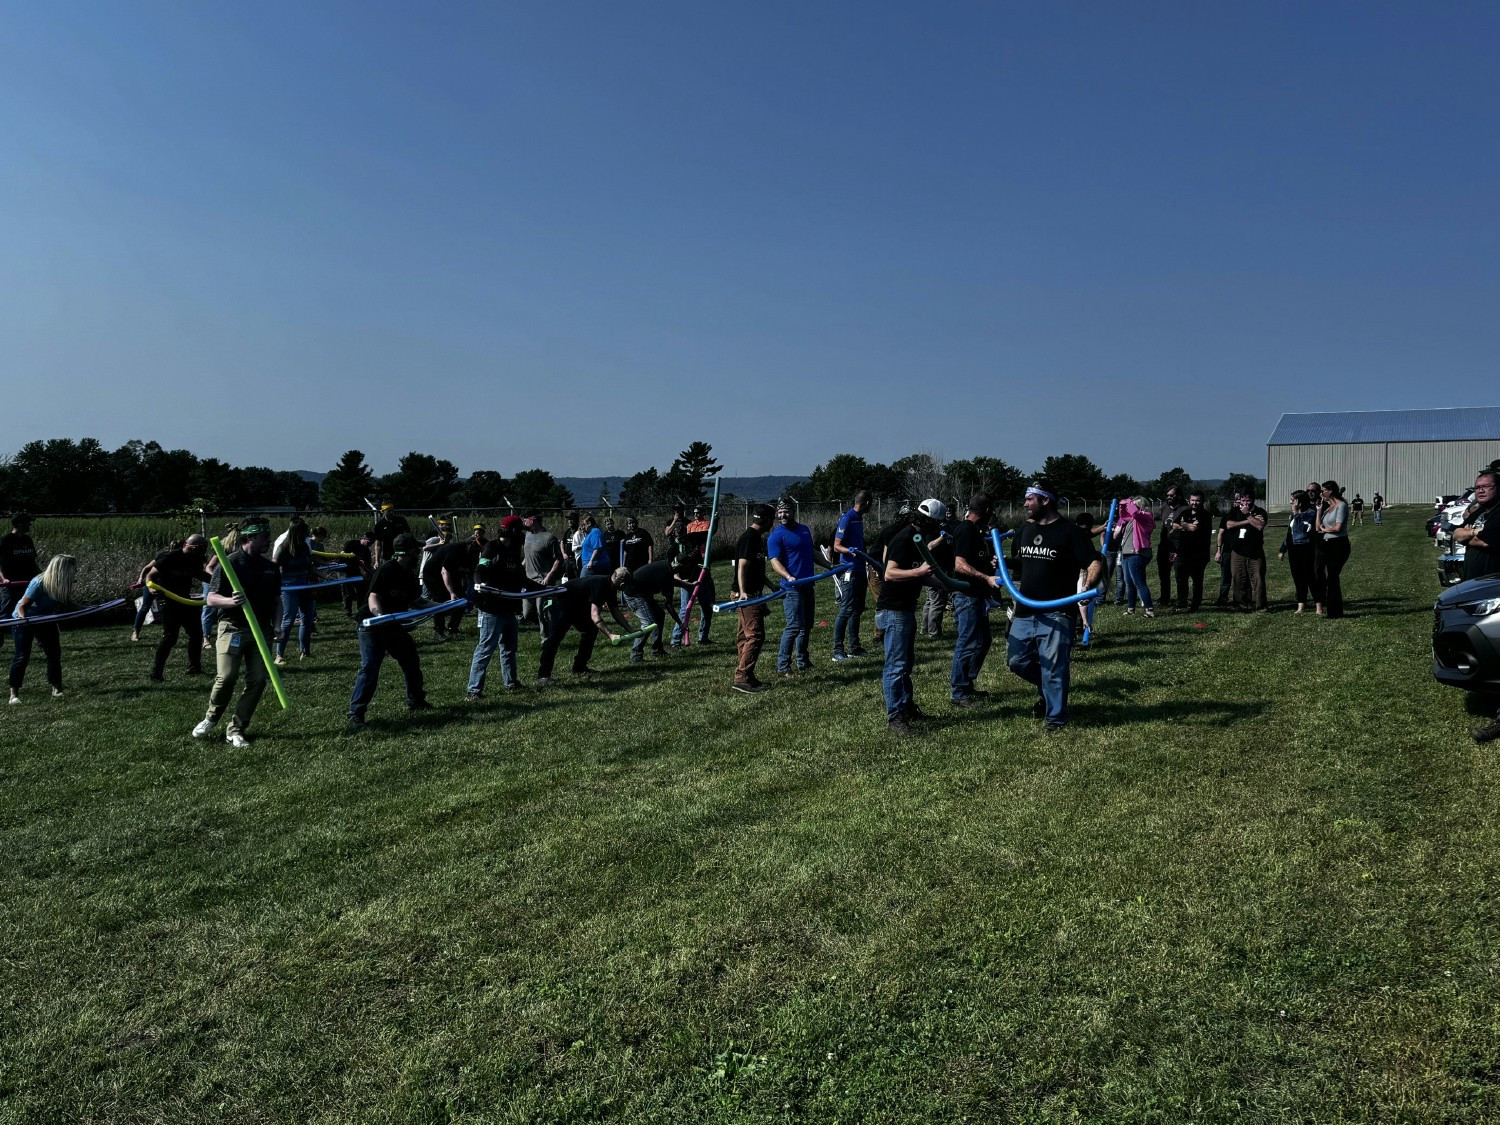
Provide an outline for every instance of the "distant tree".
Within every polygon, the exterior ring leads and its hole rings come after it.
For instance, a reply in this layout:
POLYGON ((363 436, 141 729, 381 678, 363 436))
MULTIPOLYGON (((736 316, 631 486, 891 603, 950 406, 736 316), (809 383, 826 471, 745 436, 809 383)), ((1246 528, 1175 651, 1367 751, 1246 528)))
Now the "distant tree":
POLYGON ((1193 485, 1193 480, 1183 467, 1177 466, 1168 470, 1152 480, 1143 482, 1143 489, 1147 495, 1158 498, 1164 498, 1169 488, 1176 487, 1185 504, 1187 495, 1193 485))
POLYGON ((871 487, 874 469, 863 457, 848 453, 840 453, 830 458, 827 462, 816 467, 797 496, 803 501, 826 502, 840 501, 849 504, 854 493, 861 489, 876 490, 871 487))
POLYGON ((621 507, 644 510, 659 509, 670 506, 672 488, 664 481, 656 468, 652 467, 634 474, 624 481, 620 490, 618 502, 621 507))
POLYGON ((944 460, 934 452, 921 452, 906 456, 892 463, 890 467, 898 476, 901 482, 898 495, 918 501, 928 498, 943 499, 951 494, 944 460))
POLYGON ((362 450, 352 449, 345 452, 331 471, 324 477, 321 487, 321 498, 323 507, 334 510, 365 509, 365 498, 374 499, 374 474, 366 462, 362 450))
POLYGON ((558 508, 573 507, 574 501, 571 493, 566 487, 559 484, 549 472, 538 468, 516 473, 510 482, 510 497, 520 509, 537 508, 558 508))
POLYGON ((469 476, 460 488, 455 500, 462 505, 478 508, 492 508, 504 506, 509 482, 498 472, 490 470, 478 470, 469 476))
POLYGON ((722 466, 713 458, 711 444, 699 441, 693 442, 675 458, 666 476, 671 485, 682 493, 682 497, 688 504, 706 499, 709 482, 722 472, 722 466))
POLYGON ((1266 481, 1252 474, 1238 473, 1230 473, 1219 490, 1220 496, 1226 501, 1230 500, 1236 491, 1248 492, 1258 499, 1265 499, 1266 481))
POLYGON ((1157 495, 1135 478, 1128 474, 1117 474, 1106 481, 1104 492, 1100 493, 1099 500, 1116 499, 1141 495, 1152 497, 1157 495))
POLYGON ((984 492, 995 502, 1017 501, 1023 493, 1027 477, 1020 469, 997 457, 977 456, 971 459, 950 461, 946 467, 950 491, 964 503, 976 492, 984 492))
POLYGON ((64 438, 28 442, 14 456, 11 461, 12 503, 38 511, 63 513, 112 510, 115 487, 111 472, 113 458, 95 438, 77 440, 64 438))
POLYGON ((1102 498, 1111 490, 1111 482, 1093 461, 1084 455, 1068 454, 1046 458, 1040 475, 1049 479, 1058 491, 1061 499, 1072 503, 1087 502, 1102 498))
POLYGON ((452 462, 414 451, 402 456, 395 472, 379 479, 380 490, 400 508, 442 510, 448 508, 459 483, 458 468, 452 462))

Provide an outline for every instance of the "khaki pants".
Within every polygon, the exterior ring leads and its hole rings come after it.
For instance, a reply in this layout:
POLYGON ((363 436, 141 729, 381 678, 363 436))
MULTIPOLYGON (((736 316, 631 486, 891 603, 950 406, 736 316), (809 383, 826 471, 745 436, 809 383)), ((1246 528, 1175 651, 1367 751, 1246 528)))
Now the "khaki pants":
POLYGON ((1267 603, 1264 581, 1264 559, 1247 557, 1239 554, 1230 554, 1231 572, 1232 601, 1243 608, 1266 609, 1267 603))
POLYGON ((229 621, 220 621, 216 642, 216 677, 211 691, 209 705, 205 718, 214 724, 222 717, 231 702, 236 684, 243 670, 245 686, 233 711, 226 733, 246 734, 249 723, 269 681, 269 676, 250 629, 241 630, 229 621))
POLYGON ((736 683, 756 683, 755 667, 763 647, 766 633, 764 621, 767 609, 766 604, 762 604, 737 610, 738 622, 736 640, 739 661, 734 677, 736 683))

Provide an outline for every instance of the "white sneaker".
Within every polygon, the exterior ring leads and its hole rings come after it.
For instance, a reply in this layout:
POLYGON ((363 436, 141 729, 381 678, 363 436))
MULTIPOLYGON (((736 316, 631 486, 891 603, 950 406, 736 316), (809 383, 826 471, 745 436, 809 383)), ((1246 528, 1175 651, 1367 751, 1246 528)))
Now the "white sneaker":
POLYGON ((61 688, 53 687, 51 690, 51 694, 53 698, 61 698, 64 694, 61 688))
POLYGON ((16 705, 20 704, 21 700, 19 696, 12 695, 9 699, 8 702, 9 705, 16 705))
POLYGON ((192 736, 199 739, 204 738, 211 734, 216 724, 214 720, 204 719, 195 726, 192 731, 192 736))
POLYGON ((250 748, 250 742, 246 737, 237 732, 230 732, 226 734, 225 741, 233 748, 237 750, 244 750, 250 748))

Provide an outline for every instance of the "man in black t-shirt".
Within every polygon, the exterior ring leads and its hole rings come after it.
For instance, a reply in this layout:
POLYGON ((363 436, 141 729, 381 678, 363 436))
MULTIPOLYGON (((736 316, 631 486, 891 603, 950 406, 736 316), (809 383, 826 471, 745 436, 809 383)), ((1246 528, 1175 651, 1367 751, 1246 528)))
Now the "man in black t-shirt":
POLYGON ((952 536, 955 575, 969 583, 967 592, 953 591, 953 602, 956 639, 950 675, 950 699, 954 706, 969 707, 990 693, 977 690, 976 683, 993 640, 989 612, 989 598, 1001 585, 996 575, 993 549, 988 533, 991 514, 991 499, 981 491, 971 496, 965 518, 956 524, 952 536))
MULTIPOLYGON (((212 582, 205 568, 208 545, 204 535, 194 533, 179 546, 159 553, 147 569, 146 580, 183 599, 189 598, 193 581, 212 582)), ((156 650, 153 668, 149 678, 153 681, 163 681, 167 660, 181 632, 186 631, 187 641, 188 675, 201 675, 202 633, 201 616, 198 605, 185 605, 171 597, 162 596, 159 608, 164 635, 156 650)))
MULTIPOLYGON (((470 592, 469 582, 478 560, 479 548, 472 540, 448 542, 434 549, 429 557, 425 571, 429 594, 434 600, 445 601, 467 598, 470 592)), ((433 617, 437 640, 455 639, 466 608, 462 607, 433 617)))
POLYGON ((369 581, 373 575, 372 533, 367 531, 358 538, 344 541, 342 552, 353 556, 346 566, 344 577, 362 579, 357 582, 350 582, 340 586, 343 607, 347 616, 358 617, 368 592, 369 581))
POLYGON ((948 512, 940 500, 930 499, 906 517, 904 526, 892 529, 888 536, 882 531, 884 562, 876 605, 877 627, 885 645, 882 683, 888 729, 892 734, 905 735, 913 733, 911 723, 925 718, 915 702, 911 673, 914 661, 916 630, 916 606, 923 586, 932 569, 923 559, 914 537, 920 534, 924 540, 935 539, 948 512))
MULTIPOLYGON (((639 629, 653 623, 658 627, 650 636, 652 651, 655 656, 665 656, 664 623, 668 613, 680 627, 681 619, 674 605, 674 595, 678 589, 692 590, 697 571, 695 567, 693 580, 679 575, 667 559, 644 564, 633 571, 626 570, 629 576, 620 588, 620 592, 630 610, 636 615, 639 629), (665 609, 654 600, 657 596, 661 596, 665 609)), ((631 663, 643 663, 647 637, 637 637, 632 643, 629 659, 631 663)))
POLYGON ((389 654, 403 671, 408 711, 429 709, 416 645, 410 632, 400 622, 388 622, 371 626, 364 623, 371 618, 408 611, 422 606, 421 588, 417 573, 421 548, 413 535, 400 535, 393 541, 390 558, 377 569, 371 581, 358 632, 361 661, 349 707, 349 731, 354 734, 365 728, 366 711, 377 689, 381 664, 389 654))
POLYGON ((626 529, 621 544, 621 555, 620 564, 633 573, 654 560, 654 541, 649 531, 640 527, 636 516, 629 516, 626 520, 626 529))
POLYGON ((573 661, 572 670, 576 676, 596 671, 587 665, 600 632, 613 642, 616 635, 605 626, 602 610, 607 608, 623 633, 631 630, 619 608, 617 592, 628 578, 628 573, 620 569, 609 576, 584 574, 569 583, 565 591, 553 604, 551 621, 541 651, 537 685, 545 687, 550 681, 557 651, 563 637, 570 628, 576 628, 580 634, 579 646, 573 661))
POLYGON ((1176 516, 1183 510, 1179 491, 1175 485, 1168 488, 1163 504, 1153 513, 1157 526, 1160 530, 1156 559, 1160 591, 1160 601, 1165 605, 1170 605, 1172 598, 1172 573, 1178 556, 1179 544, 1175 523, 1176 516))
POLYGON ((1177 554, 1176 571, 1177 609, 1196 611, 1201 605, 1203 577, 1209 559, 1213 528, 1212 518, 1205 508, 1203 493, 1193 490, 1189 494, 1187 506, 1178 510, 1172 522, 1174 540, 1177 554))
MULTIPOLYGON (((910 517, 913 507, 910 501, 902 501, 896 518, 880 528, 875 537, 867 546, 866 550, 872 559, 878 562, 880 566, 868 565, 867 575, 870 595, 878 602, 883 575, 883 564, 884 552, 892 537, 910 527, 910 517)), ((883 637, 877 613, 877 621, 874 633, 874 643, 883 647, 883 637)))
POLYGON ((1263 580, 1264 568, 1264 530, 1268 517, 1265 510, 1255 505, 1252 496, 1242 495, 1235 509, 1224 519, 1224 535, 1230 554, 1232 597, 1236 606, 1245 611, 1267 609, 1267 598, 1263 580))
MULTIPOLYGON (((774 514, 769 505, 761 504, 754 509, 749 526, 741 535, 735 547, 731 587, 733 600, 742 601, 758 598, 766 587, 766 534, 774 514)), ((763 604, 740 608, 737 612, 736 646, 738 660, 731 687, 737 692, 754 694, 764 691, 766 686, 756 676, 756 665, 765 641, 764 621, 768 606, 763 604)))
POLYGON ((1453 540, 1465 548, 1463 579, 1468 580, 1487 576, 1500 572, 1500 520, 1495 516, 1500 507, 1500 491, 1497 487, 1497 473, 1487 469, 1477 473, 1474 489, 1474 502, 1465 513, 1462 525, 1454 530, 1453 540))
MULTIPOLYGON (((1016 531, 1013 557, 1019 568, 1017 588, 1027 601, 1048 602, 1076 595, 1080 571, 1085 571, 1085 589, 1097 584, 1105 568, 1086 533, 1076 524, 1059 516, 1055 488, 1045 479, 1028 486, 1025 499, 1028 521, 1016 531)), ((1076 618, 1071 605, 1045 610, 1017 601, 1007 641, 1007 662, 1010 670, 1039 689, 1040 698, 1033 708, 1033 716, 1044 719, 1048 731, 1059 731, 1067 724, 1071 645, 1076 618)))
POLYGON ((524 592, 528 587, 523 558, 524 533, 519 516, 509 515, 502 519, 497 536, 482 546, 473 578, 471 599, 476 608, 479 638, 471 662, 466 701, 474 702, 482 698, 489 663, 496 651, 500 651, 502 680, 507 691, 520 688, 517 672, 518 616, 522 603, 517 599, 499 596, 495 591, 524 592))
POLYGON ((1241 499, 1241 492, 1235 491, 1229 508, 1219 519, 1215 542, 1214 561, 1218 564, 1220 571, 1220 586, 1215 606, 1222 608, 1228 608, 1231 588, 1231 567, 1232 553, 1230 549, 1231 537, 1227 525, 1229 520, 1237 513, 1241 499))
POLYGON ((394 540, 399 536, 412 534, 410 526, 406 518, 395 512, 392 504, 388 501, 383 501, 379 506, 379 514, 372 531, 373 541, 372 566, 377 567, 392 557, 394 540))
POLYGON ((254 614, 264 636, 272 633, 279 616, 281 577, 279 568, 267 557, 271 539, 269 521, 263 516, 250 516, 242 524, 238 533, 238 549, 227 557, 244 593, 235 592, 227 572, 222 568, 206 597, 207 606, 219 610, 216 644, 217 673, 204 719, 191 732, 196 739, 209 736, 230 704, 239 675, 244 672, 245 683, 226 730, 225 740, 236 749, 249 748, 247 729, 270 677, 247 620, 247 612, 254 614))
MULTIPOLYGON (((0 619, 13 617, 15 605, 23 595, 27 584, 40 573, 36 547, 29 533, 32 523, 32 516, 18 512, 11 518, 11 532, 0 539, 0 576, 7 584, 0 587, 0 619)), ((3 644, 4 634, 0 632, 0 644, 3 644)))

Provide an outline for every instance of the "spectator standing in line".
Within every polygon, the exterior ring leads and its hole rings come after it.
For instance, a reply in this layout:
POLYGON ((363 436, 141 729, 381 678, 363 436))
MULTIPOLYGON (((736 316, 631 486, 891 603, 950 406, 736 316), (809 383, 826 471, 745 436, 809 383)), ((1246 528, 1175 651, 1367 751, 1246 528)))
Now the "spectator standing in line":
POLYGON ((607 517, 603 524, 603 531, 605 543, 605 549, 610 560, 612 570, 624 565, 623 558, 623 541, 625 537, 623 532, 617 530, 613 517, 607 517))
POLYGON ((1160 592, 1159 601, 1165 606, 1171 606, 1173 598, 1173 575, 1178 555, 1178 544, 1175 520, 1182 508, 1179 489, 1175 485, 1168 487, 1163 503, 1153 515, 1159 532, 1156 561, 1160 592))
POLYGON ((1321 484, 1322 506, 1314 528, 1319 538, 1315 559, 1316 579, 1323 594, 1326 619, 1336 619, 1344 617, 1344 606, 1341 582, 1341 573, 1350 556, 1350 546, 1348 538, 1348 506, 1336 481, 1330 480, 1321 484))
MULTIPOLYGON (((525 572, 528 579, 535 584, 534 589, 552 588, 566 573, 566 560, 558 536, 545 528, 543 514, 534 510, 524 517, 523 523, 526 533, 523 549, 525 572)), ((530 598, 523 603, 523 620, 534 620, 538 625, 541 637, 545 642, 551 615, 552 598, 530 598)))
POLYGON ((640 527, 636 516, 627 516, 626 521, 626 528, 621 544, 620 565, 633 572, 654 560, 654 541, 649 531, 640 527))
POLYGON ((955 527, 953 534, 954 569, 956 577, 969 583, 966 591, 952 593, 956 638, 950 673, 950 702, 956 707, 970 707, 990 694, 977 688, 978 679, 993 642, 989 610, 989 598, 1001 585, 995 573, 995 559, 988 533, 992 512, 992 502, 987 494, 977 491, 969 500, 965 516, 955 527))
MULTIPOLYGON (((73 556, 62 554, 53 557, 40 574, 32 578, 15 604, 13 614, 19 620, 56 614, 71 608, 77 563, 73 556)), ((21 624, 14 628, 15 649, 9 672, 9 704, 21 703, 20 694, 34 641, 42 648, 46 659, 46 675, 54 699, 63 695, 59 628, 56 622, 45 621, 33 625, 21 624)))
POLYGON ((570 578, 577 578, 581 572, 579 553, 585 533, 581 527, 581 514, 576 511, 569 511, 565 520, 565 531, 561 539, 567 573, 570 578))
MULTIPOLYGON (((11 519, 9 533, 0 539, 0 577, 6 584, 0 587, 0 619, 13 616, 15 607, 28 585, 40 572, 37 550, 30 533, 33 521, 28 513, 15 513, 11 519)), ((3 647, 4 634, 0 631, 0 647, 3 647)))
POLYGON ((367 709, 375 694, 383 661, 388 654, 394 659, 403 672, 408 712, 429 709, 417 647, 410 631, 397 621, 370 626, 363 623, 371 618, 406 612, 422 606, 420 581, 417 574, 420 547, 414 535, 400 535, 392 542, 391 557, 378 568, 372 580, 358 635, 361 660, 349 706, 348 727, 350 733, 357 733, 365 729, 367 709))
POLYGON ((1211 554, 1210 546, 1214 530, 1211 516, 1204 506, 1204 497, 1201 491, 1195 490, 1189 493, 1187 505, 1180 509, 1174 521, 1178 558, 1176 568, 1176 602, 1178 610, 1196 612, 1201 606, 1204 574, 1211 554))
POLYGON ((1151 544, 1155 523, 1154 517, 1145 507, 1145 497, 1133 497, 1120 502, 1118 523, 1115 535, 1120 543, 1121 559, 1125 570, 1127 593, 1126 614, 1134 614, 1137 597, 1142 602, 1145 617, 1155 617, 1147 568, 1152 554, 1151 544))
POLYGON ((606 576, 614 570, 606 548, 606 542, 603 530, 598 526, 592 513, 584 512, 579 517, 579 531, 582 536, 577 549, 580 573, 606 576))
POLYGON ((1220 608, 1228 608, 1231 588, 1231 553, 1229 549, 1229 540, 1226 526, 1228 521, 1238 512, 1241 494, 1237 489, 1233 494, 1230 506, 1219 519, 1215 542, 1214 561, 1218 564, 1220 572, 1220 585, 1216 606, 1220 608))
POLYGON ((862 489, 855 493, 851 507, 843 513, 836 528, 832 546, 834 564, 854 563, 834 623, 833 660, 837 662, 867 654, 860 640, 860 623, 866 607, 868 584, 865 563, 854 552, 864 550, 863 514, 870 506, 871 494, 862 489))
POLYGON ((465 701, 475 702, 483 698, 488 666, 495 653, 499 651, 503 686, 507 691, 520 688, 517 670, 518 631, 517 616, 522 602, 516 599, 501 596, 494 591, 523 592, 526 587, 523 553, 524 534, 519 517, 508 515, 502 519, 497 535, 480 548, 474 576, 473 596, 478 622, 478 641, 471 662, 465 701))
MULTIPOLYGON (((1055 489, 1044 479, 1029 486, 1025 497, 1028 521, 1015 533, 1013 557, 1019 567, 1018 590, 1029 601, 1053 601, 1076 593, 1081 569, 1085 585, 1093 585, 1101 579, 1104 568, 1083 529, 1059 516, 1055 489)), ((1049 733, 1062 730, 1069 721, 1070 659, 1076 615, 1071 606, 1046 611, 1017 602, 1007 641, 1007 662, 1011 671, 1038 688, 1040 698, 1033 708, 1032 716, 1044 720, 1049 733)))
POLYGON ((269 521, 262 515, 248 517, 239 527, 236 549, 227 559, 244 592, 236 592, 225 568, 219 569, 213 589, 205 596, 208 606, 218 610, 216 649, 217 673, 204 719, 192 731, 194 738, 208 738, 233 699, 236 685, 243 674, 245 683, 226 729, 225 740, 235 749, 249 748, 248 728, 270 678, 246 615, 254 614, 263 636, 273 633, 279 607, 281 579, 279 568, 267 557, 271 541, 269 521))
POLYGON ((1352 518, 1352 522, 1359 525, 1363 525, 1363 517, 1364 501, 1357 491, 1350 505, 1352 518))
POLYGON ((878 625, 884 638, 884 657, 882 685, 888 732, 903 736, 915 733, 913 723, 927 719, 916 704, 911 673, 914 663, 917 601, 923 586, 932 573, 931 566, 922 557, 914 537, 920 533, 925 539, 936 537, 947 511, 940 501, 929 498, 905 518, 904 525, 891 534, 884 546, 882 581, 876 603, 878 625))
POLYGON ((1291 494, 1291 512, 1285 537, 1278 553, 1279 557, 1287 559, 1295 591, 1297 615, 1303 613, 1310 592, 1313 596, 1316 612, 1321 616, 1323 608, 1315 583, 1315 556, 1316 552, 1315 531, 1316 516, 1306 491, 1298 489, 1291 494))
MULTIPOLYGON (((815 570, 813 537, 808 527, 795 521, 791 504, 782 500, 776 510, 777 526, 767 538, 767 556, 772 568, 781 579, 788 582, 812 577, 815 570)), ((783 599, 785 622, 778 653, 777 668, 780 675, 790 677, 797 671, 811 668, 810 635, 815 617, 815 586, 809 585, 788 588, 783 599)))
MULTIPOLYGON (((760 596, 766 589, 766 534, 774 513, 768 505, 760 504, 753 510, 749 526, 742 534, 736 544, 733 563, 731 594, 736 601, 747 601, 760 596)), ((766 686, 757 676, 757 663, 765 642, 765 620, 767 604, 740 607, 737 611, 736 645, 738 660, 732 683, 733 690, 750 695, 764 691, 766 686)))
POLYGON ((711 607, 716 599, 716 591, 705 553, 709 548, 710 521, 704 505, 698 504, 692 508, 692 519, 685 524, 679 538, 679 573, 684 577, 689 577, 695 586, 702 575, 697 597, 693 598, 691 588, 679 592, 678 622, 673 630, 672 643, 675 648, 681 644, 689 623, 689 599, 700 610, 697 644, 710 644, 711 607))
POLYGON ((1256 505, 1252 496, 1245 494, 1239 497, 1236 510, 1228 515, 1224 524, 1231 562, 1232 602, 1243 611, 1265 611, 1268 607, 1264 578, 1264 530, 1269 516, 1265 510, 1256 505))
MULTIPOLYGON (((180 547, 160 552, 149 565, 143 578, 184 599, 190 598, 192 584, 195 580, 207 584, 212 580, 205 566, 208 550, 207 541, 203 535, 195 533, 186 538, 180 547)), ((160 608, 163 636, 156 649, 150 681, 163 682, 167 661, 181 633, 185 631, 188 668, 188 675, 201 675, 202 645, 203 638, 199 607, 187 605, 163 596, 160 608)))

